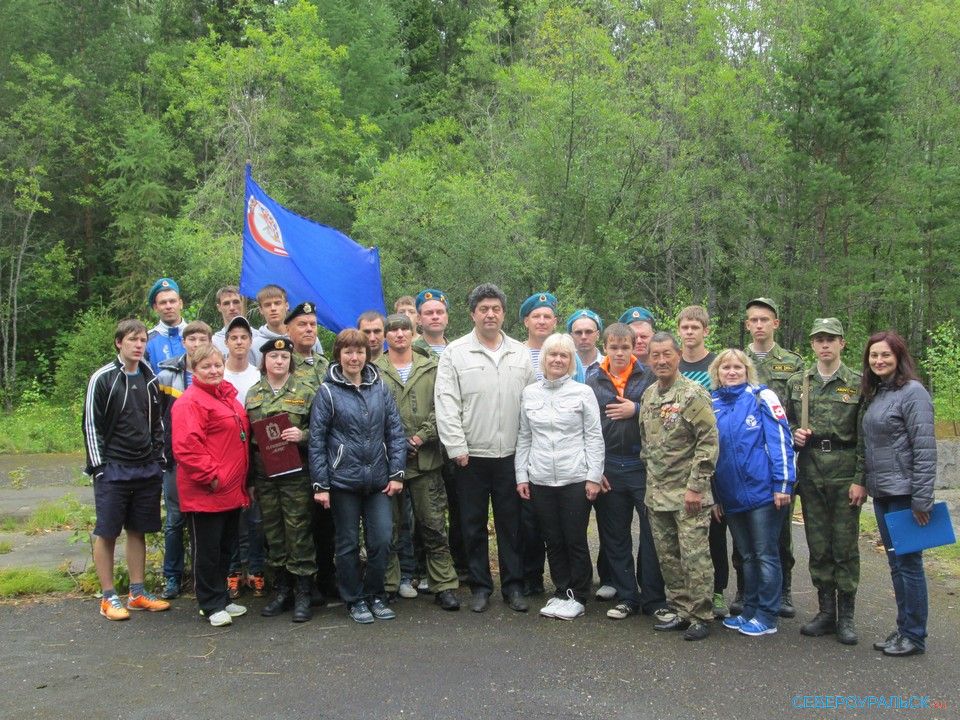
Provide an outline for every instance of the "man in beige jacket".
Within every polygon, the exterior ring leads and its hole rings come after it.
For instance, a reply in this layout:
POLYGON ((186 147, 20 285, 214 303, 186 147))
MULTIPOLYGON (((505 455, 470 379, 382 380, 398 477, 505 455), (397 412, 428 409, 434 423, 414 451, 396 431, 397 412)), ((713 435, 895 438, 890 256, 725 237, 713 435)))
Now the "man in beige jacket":
POLYGON ((440 359, 435 391, 436 417, 440 439, 457 468, 456 482, 472 597, 470 608, 475 612, 482 612, 487 608, 493 585, 490 569, 487 529, 487 507, 492 500, 503 598, 514 611, 525 612, 528 606, 522 595, 523 575, 520 551, 520 499, 516 492, 514 461, 519 425, 521 391, 536 379, 526 346, 502 333, 507 298, 494 284, 481 284, 470 293, 468 301, 474 328, 470 333, 450 343, 440 359))

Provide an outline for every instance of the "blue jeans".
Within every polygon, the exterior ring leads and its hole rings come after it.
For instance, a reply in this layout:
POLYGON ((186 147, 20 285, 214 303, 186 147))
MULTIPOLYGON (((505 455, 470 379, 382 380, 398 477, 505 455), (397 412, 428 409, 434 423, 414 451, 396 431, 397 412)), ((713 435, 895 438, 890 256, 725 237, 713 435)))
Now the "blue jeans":
POLYGON ((744 592, 743 618, 755 619, 771 627, 776 627, 781 602, 782 582, 782 571, 779 552, 779 539, 783 514, 789 512, 789 506, 777 509, 772 502, 748 511, 726 515, 727 523, 742 557, 744 592))
POLYGON ((184 569, 184 546, 183 537, 185 529, 184 519, 180 511, 179 498, 176 482, 176 466, 163 471, 163 497, 166 510, 166 516, 164 528, 164 551, 163 572, 164 578, 174 578, 179 585, 181 582, 184 569))
POLYGON ((911 496, 875 497, 873 502, 879 530, 888 558, 897 606, 897 627, 900 634, 910 639, 921 648, 925 648, 925 639, 927 635, 928 599, 922 552, 911 553, 899 556, 895 554, 885 520, 886 513, 911 509, 911 496))
POLYGON ((341 598, 349 605, 360 600, 371 601, 375 596, 385 599, 384 580, 389 557, 393 523, 391 499, 385 494, 376 490, 369 493, 347 491, 333 488, 331 492, 331 507, 335 529, 335 547, 337 584, 341 598), (365 572, 361 573, 359 546, 360 523, 362 519, 367 555, 365 572))
POLYGON ((598 496, 595 502, 599 535, 609 573, 610 584, 616 589, 618 599, 633 609, 651 613, 666 605, 664 582, 657 556, 645 502, 646 482, 646 467, 640 463, 623 464, 608 456, 605 465, 605 474, 611 486, 611 491, 598 496), (632 531, 634 512, 639 516, 638 561, 635 573, 632 531))
POLYGON ((263 572, 265 561, 265 547, 261 512, 258 500, 252 500, 250 506, 241 510, 237 535, 233 548, 229 570, 231 574, 242 572, 245 563, 248 574, 259 574, 263 572))

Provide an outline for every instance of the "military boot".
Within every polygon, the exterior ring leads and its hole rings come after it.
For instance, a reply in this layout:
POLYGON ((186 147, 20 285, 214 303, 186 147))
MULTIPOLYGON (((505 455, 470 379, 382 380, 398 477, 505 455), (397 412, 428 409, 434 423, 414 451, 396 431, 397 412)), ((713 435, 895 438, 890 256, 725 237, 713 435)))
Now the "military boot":
POLYGON ((838 592, 837 615, 837 622, 836 626, 837 640, 841 643, 847 645, 857 645, 858 639, 854 625, 855 599, 855 593, 838 592))
POLYGON ((291 583, 291 577, 284 569, 278 572, 275 584, 275 596, 261 609, 261 615, 265 617, 274 617, 290 609, 293 603, 293 593, 291 583))
POLYGON ((791 593, 792 580, 786 573, 783 578, 782 595, 780 608, 778 613, 779 617, 786 618, 794 618, 796 615, 796 610, 793 604, 791 593))
POLYGON ((294 595, 294 605, 292 619, 293 622, 300 623, 309 621, 312 617, 311 600, 311 594, 312 578, 309 576, 297 576, 296 581, 294 595))
POLYGON ((834 590, 818 589, 819 612, 811 621, 801 626, 800 631, 802 635, 817 637, 836 632, 836 598, 834 590))

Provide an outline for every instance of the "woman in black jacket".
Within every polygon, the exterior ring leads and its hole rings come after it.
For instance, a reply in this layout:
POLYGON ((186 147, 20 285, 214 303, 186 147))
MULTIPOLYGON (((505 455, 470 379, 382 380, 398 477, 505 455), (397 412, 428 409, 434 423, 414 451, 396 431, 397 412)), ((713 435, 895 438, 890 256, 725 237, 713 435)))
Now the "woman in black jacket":
POLYGON ((368 348, 366 338, 357 329, 345 329, 338 334, 333 349, 334 361, 314 398, 310 422, 309 461, 315 501, 332 511, 334 521, 338 588, 353 620, 363 624, 395 618, 395 613, 385 603, 384 579, 389 553, 393 521, 390 497, 402 491, 407 446, 400 416, 392 395, 383 383, 375 367, 368 363, 368 348), (361 573, 359 549, 359 529, 362 517, 367 555, 366 571, 361 573))
POLYGON ((901 336, 891 330, 872 335, 868 341, 863 358, 862 395, 866 403, 861 419, 861 436, 864 448, 865 478, 868 493, 872 496, 879 529, 888 557, 897 605, 897 629, 883 641, 874 644, 874 648, 889 656, 907 656, 924 653, 928 610, 927 589, 921 552, 896 555, 885 520, 886 513, 911 509, 918 525, 926 525, 933 507, 936 454, 933 408, 930 395, 917 379, 913 361, 901 336))

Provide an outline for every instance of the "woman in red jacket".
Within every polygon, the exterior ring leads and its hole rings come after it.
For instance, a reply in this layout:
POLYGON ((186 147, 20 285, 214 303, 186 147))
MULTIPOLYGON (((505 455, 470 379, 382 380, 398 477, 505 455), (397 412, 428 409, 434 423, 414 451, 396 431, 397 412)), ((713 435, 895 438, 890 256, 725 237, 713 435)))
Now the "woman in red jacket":
POLYGON ((177 464, 177 486, 180 498, 180 506, 191 535, 195 592, 201 612, 213 626, 230 625, 233 617, 245 614, 247 608, 229 602, 226 583, 234 540, 237 534, 240 508, 250 505, 247 491, 249 423, 243 407, 237 400, 237 389, 223 378, 224 362, 221 352, 212 344, 195 349, 190 358, 194 380, 174 405, 171 414, 173 451, 177 464))

